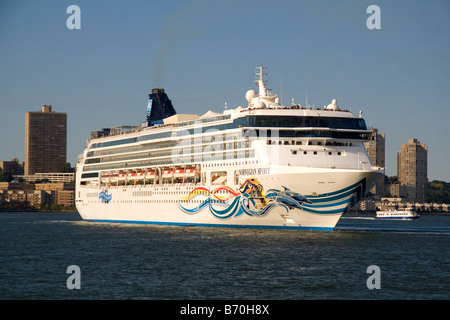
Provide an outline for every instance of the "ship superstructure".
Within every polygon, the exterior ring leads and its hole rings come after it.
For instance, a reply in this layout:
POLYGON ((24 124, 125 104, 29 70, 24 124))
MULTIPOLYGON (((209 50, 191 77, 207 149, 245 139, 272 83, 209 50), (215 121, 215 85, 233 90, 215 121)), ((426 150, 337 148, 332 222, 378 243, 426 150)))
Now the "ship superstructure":
MULTIPOLYGON (((338 107, 336 100, 322 109, 298 106, 280 106, 279 97, 266 88, 263 79, 264 69, 259 66, 258 91, 250 90, 245 95, 248 105, 218 113, 209 111, 202 116, 177 114, 171 103, 168 111, 161 104, 151 106, 146 127, 116 127, 106 131, 110 134, 92 135, 83 154, 79 156, 76 178, 76 206, 83 220, 98 221, 185 225, 284 228, 316 230, 333 230, 343 212, 360 200, 382 174, 383 170, 372 166, 363 143, 368 140, 370 133, 366 126, 364 119, 338 107), (161 115, 162 119, 150 118, 150 114, 161 115), (167 111, 173 114, 166 118, 167 111)), ((165 93, 161 88, 152 93, 165 93)))

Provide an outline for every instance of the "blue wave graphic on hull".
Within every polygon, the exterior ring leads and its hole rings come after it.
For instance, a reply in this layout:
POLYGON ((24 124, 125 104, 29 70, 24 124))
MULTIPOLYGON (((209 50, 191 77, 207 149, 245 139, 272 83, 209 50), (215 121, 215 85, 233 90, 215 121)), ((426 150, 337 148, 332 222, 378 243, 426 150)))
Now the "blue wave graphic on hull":
POLYGON ((195 214, 209 207, 210 212, 216 217, 222 219, 227 219, 233 217, 238 217, 244 213, 250 216, 264 216, 268 214, 271 210, 277 206, 283 206, 288 212, 289 208, 282 203, 270 203, 265 206, 260 210, 254 210, 250 209, 250 205, 251 199, 244 195, 235 197, 231 204, 226 202, 218 203, 211 201, 211 199, 206 199, 199 205, 191 209, 184 207, 180 204, 177 204, 179 208, 186 213, 191 214, 195 214), (220 205, 225 207, 225 209, 218 209, 213 206, 215 205, 220 205))
MULTIPOLYGON (((283 185, 283 190, 273 189, 269 189, 266 195, 261 184, 254 178, 250 178, 243 183, 237 192, 229 187, 220 187, 233 193, 234 199, 230 204, 227 200, 231 197, 215 198, 219 200, 213 200, 211 197, 207 198, 197 206, 190 209, 183 206, 179 203, 178 206, 182 211, 188 214, 196 214, 208 208, 211 213, 216 217, 220 219, 226 219, 240 216, 244 214, 251 216, 257 216, 261 217, 266 215, 273 209, 277 207, 285 208, 286 212, 295 209, 299 209, 306 212, 317 214, 338 214, 342 213, 361 199, 365 192, 366 186, 366 182, 365 178, 349 186, 339 190, 325 194, 304 196, 303 195, 292 191, 283 185), (218 205, 223 208, 217 208, 218 205)), ((193 195, 197 189, 206 190, 208 194, 214 194, 217 189, 212 191, 207 190, 203 186, 192 190, 193 195)))
MULTIPOLYGON (((267 215, 270 211, 276 207, 281 207, 288 211, 294 208, 302 209, 302 203, 311 203, 307 198, 300 194, 294 192, 283 186, 284 190, 270 189, 268 194, 264 196, 263 188, 255 178, 246 180, 239 190, 242 195, 236 195, 232 202, 211 200, 211 198, 207 198, 197 206, 190 209, 178 204, 178 207, 184 212, 188 214, 196 214, 207 208, 216 217, 222 219, 227 219, 233 217, 237 217, 246 214, 250 216, 257 216, 261 217, 267 215), (217 208, 217 204, 225 208, 221 209, 217 208)), ((210 194, 215 192, 208 192, 210 194)))
POLYGON ((276 202, 280 202, 286 206, 291 209, 294 208, 302 209, 302 204, 306 202, 307 203, 312 204, 307 198, 300 194, 292 191, 289 189, 283 186, 284 190, 285 191, 281 191, 277 189, 269 189, 266 197, 268 200, 272 200, 276 202))
POLYGON ((112 195, 108 195, 107 192, 109 191, 103 192, 103 191, 99 193, 99 199, 101 199, 106 203, 110 203, 108 202, 112 199, 112 195))

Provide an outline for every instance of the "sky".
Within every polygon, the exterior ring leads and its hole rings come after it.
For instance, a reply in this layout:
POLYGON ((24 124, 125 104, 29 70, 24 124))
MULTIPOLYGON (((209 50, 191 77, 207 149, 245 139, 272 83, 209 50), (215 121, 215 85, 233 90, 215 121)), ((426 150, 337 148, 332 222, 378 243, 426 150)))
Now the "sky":
POLYGON ((74 166, 92 131, 119 125, 137 125, 145 121, 148 95, 153 87, 164 88, 178 113, 203 114, 209 110, 222 112, 226 103, 229 108, 246 105, 245 92, 255 88, 254 66, 267 65, 267 87, 280 96, 282 104, 290 105, 292 100, 303 105, 306 99, 317 107, 329 104, 332 99, 337 99, 339 106, 356 114, 362 111, 367 124, 386 134, 386 175, 397 175, 396 154, 402 144, 414 137, 428 146, 428 179, 450 181, 450 128, 450 0, 419 1, 415 0, 294 0, 221 0, 174 1, 168 0, 127 1, 117 0, 1 0, 0 5, 0 162, 14 158, 24 161, 25 111, 40 111, 42 104, 52 105, 53 111, 68 113, 67 161, 74 166), (70 4, 80 7, 80 29, 69 29, 66 21, 73 22, 73 11, 66 12, 70 4), (379 29, 368 29, 367 20, 373 22, 373 11, 366 12, 371 4, 379 7, 379 29))

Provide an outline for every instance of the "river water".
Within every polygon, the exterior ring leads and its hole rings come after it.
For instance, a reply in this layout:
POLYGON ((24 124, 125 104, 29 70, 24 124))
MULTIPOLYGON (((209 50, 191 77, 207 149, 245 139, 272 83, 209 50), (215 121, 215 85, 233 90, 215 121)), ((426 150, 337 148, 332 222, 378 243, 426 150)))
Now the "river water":
POLYGON ((14 213, 2 212, 0 218, 0 299, 109 299, 194 300, 213 299, 261 300, 388 299, 450 299, 450 216, 424 216, 414 221, 379 221, 370 216, 348 215, 342 218, 333 232, 165 226, 115 224, 84 222, 77 213, 14 213), (68 289, 69 276, 72 284, 77 283, 80 289, 68 289), (79 272, 68 271, 68 266, 78 266, 79 272), (369 282, 380 287, 369 289, 369 282))

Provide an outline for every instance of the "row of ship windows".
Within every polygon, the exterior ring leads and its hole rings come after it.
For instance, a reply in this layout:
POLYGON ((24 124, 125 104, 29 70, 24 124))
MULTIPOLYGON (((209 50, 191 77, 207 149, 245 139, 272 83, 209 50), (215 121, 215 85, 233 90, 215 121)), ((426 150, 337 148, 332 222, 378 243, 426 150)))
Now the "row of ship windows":
POLYGON ((88 197, 93 197, 98 198, 99 195, 98 192, 89 192, 91 193, 87 193, 86 196, 86 197, 90 198, 88 197))
MULTIPOLYGON (((275 138, 277 139, 282 137, 287 138, 319 138, 350 139, 361 139, 368 140, 370 137, 370 133, 362 132, 354 132, 322 130, 318 129, 304 130, 283 130, 273 129, 269 130, 261 129, 243 129, 242 132, 221 133, 219 130, 211 131, 216 135, 207 135, 202 137, 190 138, 190 134, 195 134, 196 132, 181 135, 179 140, 158 142, 119 148, 108 150, 91 151, 87 153, 87 157, 102 156, 123 153, 150 150, 165 148, 172 148, 176 146, 194 146, 199 144, 217 142, 226 142, 231 140, 235 141, 243 138, 247 138, 251 137, 256 138, 275 138)), ((91 149, 115 146, 140 142, 147 140, 140 137, 92 144, 91 149)), ((172 138, 176 136, 166 133, 159 138, 172 138)), ((357 128, 362 129, 358 125, 357 128)))
POLYGON ((235 141, 243 137, 240 131, 237 133, 228 133, 219 135, 199 137, 197 138, 187 138, 175 141, 166 141, 162 142, 150 143, 134 146, 120 148, 116 148, 111 150, 91 151, 87 153, 87 157, 101 156, 132 152, 158 149, 167 148, 171 148, 177 146, 189 146, 201 144, 205 143, 218 142, 225 142, 231 140, 235 141))
POLYGON ((146 167, 160 165, 165 165, 178 163, 180 164, 195 163, 208 161, 229 160, 245 158, 252 158, 256 155, 254 150, 247 150, 245 151, 222 152, 207 154, 192 155, 177 157, 169 157, 161 159, 150 160, 134 161, 131 163, 116 163, 96 165, 84 166, 83 172, 105 170, 129 168, 146 167))
MULTIPOLYGON (((192 204, 197 203, 202 203, 206 200, 205 199, 201 200, 190 200, 181 199, 177 200, 112 200, 108 203, 188 203, 192 204)), ((212 203, 223 203, 222 201, 216 200, 208 200, 212 203)), ((100 199, 99 202, 103 202, 100 199)))
POLYGON ((249 140, 246 141, 211 145, 207 145, 202 147, 196 147, 175 149, 161 150, 150 152, 134 154, 130 154, 118 156, 113 156, 100 158, 96 158, 86 159, 85 164, 101 163, 104 162, 121 161, 139 158, 154 158, 168 156, 176 156, 185 155, 204 152, 213 152, 225 150, 232 150, 245 148, 249 148, 249 140))
MULTIPOLYGON (((308 151, 303 151, 303 152, 295 150, 291 150, 291 151, 293 155, 302 154, 307 155, 308 153, 308 151)), ((342 152, 338 151, 339 152, 333 152, 329 151, 327 152, 323 152, 323 155, 324 154, 333 155, 333 154, 342 155, 342 152)), ((318 151, 309 151, 310 154, 317 155, 318 153, 318 151)), ((322 152, 319 153, 321 153, 322 154, 322 152)))
MULTIPOLYGON (((212 152, 224 150, 231 150, 235 149, 248 148, 250 144, 247 136, 246 141, 239 141, 220 143, 216 141, 222 141, 239 138, 238 134, 231 134, 227 135, 219 135, 220 139, 212 137, 208 137, 209 142, 214 141, 217 143, 201 146, 193 146, 197 143, 204 143, 206 138, 195 138, 189 139, 189 143, 179 143, 172 141, 160 143, 154 143, 150 145, 143 145, 111 150, 95 151, 88 152, 87 157, 92 159, 87 159, 85 163, 88 164, 115 161, 120 161, 142 157, 159 157, 171 155, 188 154, 204 152, 212 152), (182 149, 159 150, 148 153, 131 154, 119 156, 113 156, 101 158, 91 158, 94 157, 98 157, 117 154, 166 148, 172 148, 177 146, 182 149)), ((290 140, 270 140, 270 139, 265 142, 269 145, 315 145, 338 146, 352 146, 352 142, 333 142, 290 140)))
MULTIPOLYGON (((398 215, 408 216, 412 214, 410 213, 402 213, 398 212, 393 215, 395 216, 400 216, 398 215)), ((379 216, 393 216, 389 213, 384 213, 379 216)))
MULTIPOLYGON (((175 131, 164 132, 137 137, 132 137, 124 139, 97 143, 92 143, 91 148, 100 148, 151 140, 180 136, 205 133, 217 131, 218 132, 225 130, 247 127, 268 127, 272 128, 277 127, 286 127, 297 128, 301 127, 312 128, 331 128, 340 129, 367 130, 364 119, 360 118, 350 118, 303 116, 277 116, 251 115, 245 117, 234 119, 232 123, 219 124, 175 131)), ((229 115, 216 118, 205 119, 201 122, 211 122, 229 119, 229 115)), ((303 134, 298 132, 295 134, 303 134)), ((194 122, 189 124, 196 124, 194 122)))
POLYGON ((258 160, 251 160, 247 161, 241 161, 225 163, 216 163, 204 164, 204 167, 213 167, 228 166, 241 165, 254 164, 258 164, 258 160))
POLYGON ((292 140, 267 140, 266 144, 271 145, 316 145, 320 146, 324 145, 329 146, 352 146, 353 144, 354 143, 342 142, 335 141, 333 142, 311 141, 293 140, 292 140))
MULTIPOLYGON (((155 140, 172 137, 189 135, 220 131, 237 128, 240 124, 234 124, 234 122, 224 124, 204 126, 191 129, 185 129, 177 131, 172 131, 164 132, 153 134, 146 135, 138 137, 132 137, 124 139, 95 143, 91 144, 91 148, 100 148, 132 143, 150 140, 155 140)), ((204 119, 195 122, 201 124, 202 123, 218 121, 226 120, 230 118, 230 115, 204 119)), ((179 124, 172 124, 171 126, 179 127, 179 124)))
MULTIPOLYGON (((158 195, 184 195, 189 194, 189 191, 164 191, 160 192, 152 191, 135 191, 131 194, 135 197, 148 197, 158 195)), ((99 193, 95 192, 96 193, 87 193, 85 197, 90 198, 92 197, 97 198, 99 197, 99 193)), ((180 200, 178 201, 193 202, 197 200, 195 200, 180 200)), ((222 190, 217 192, 219 194, 224 194, 227 192, 222 190)), ((124 201, 128 201, 132 202, 134 200, 122 200, 124 201)), ((160 201, 158 200, 150 200, 153 201, 160 201)), ((139 201, 141 200, 137 200, 135 201, 139 201)))

